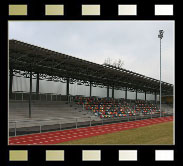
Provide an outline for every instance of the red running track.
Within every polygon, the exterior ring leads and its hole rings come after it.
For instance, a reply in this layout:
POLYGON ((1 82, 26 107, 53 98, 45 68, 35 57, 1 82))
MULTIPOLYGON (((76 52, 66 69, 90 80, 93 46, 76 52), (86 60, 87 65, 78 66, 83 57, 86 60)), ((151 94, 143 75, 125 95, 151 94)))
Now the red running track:
POLYGON ((169 116, 169 117, 156 118, 152 119, 148 119, 136 121, 123 122, 121 123, 108 124, 101 126, 94 126, 82 128, 65 130, 61 131, 48 132, 36 134, 32 134, 23 136, 11 137, 9 139, 9 144, 12 145, 18 144, 19 145, 39 145, 56 144, 68 141, 84 138, 111 133, 112 133, 125 130, 147 126, 154 124, 162 123, 164 122, 173 121, 173 116, 169 116))

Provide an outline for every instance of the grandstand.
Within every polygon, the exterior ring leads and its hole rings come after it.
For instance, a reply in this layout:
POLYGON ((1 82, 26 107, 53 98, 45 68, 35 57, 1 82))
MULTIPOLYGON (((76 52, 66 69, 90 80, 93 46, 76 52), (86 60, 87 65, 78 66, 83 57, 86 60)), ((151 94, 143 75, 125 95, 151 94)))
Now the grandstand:
MULTIPOLYGON (((15 40, 10 40, 9 43, 9 132, 10 136, 22 135, 31 133, 74 128, 89 126, 100 125, 109 123, 113 123, 159 117, 162 116, 169 116, 173 114, 173 110, 172 105, 162 105, 161 115, 160 112, 157 97, 159 93, 160 81, 128 70, 108 65, 101 65, 60 53, 49 50, 36 46, 15 40), (65 94, 43 93, 40 92, 40 80, 45 80, 59 83, 65 85, 65 94), (29 79, 29 92, 23 92, 13 91, 13 79, 16 77, 23 77, 29 79), (70 85, 75 84, 89 87, 89 92, 88 96, 75 95, 71 95, 70 90, 70 85), (99 87, 102 89, 106 89, 106 96, 101 97, 92 95, 92 88, 99 87), (125 94, 124 98, 115 98, 115 90, 124 91, 125 94), (134 100, 128 99, 127 92, 135 92, 136 96, 134 100), (154 100, 147 100, 146 95, 149 94, 154 94, 154 100), (137 96, 138 93, 144 93, 144 100, 139 100, 137 96), (32 91, 35 84, 35 92, 32 91), (112 92, 110 97, 110 88, 112 92)), ((165 96, 173 96, 173 85, 162 81, 162 94, 165 96)))

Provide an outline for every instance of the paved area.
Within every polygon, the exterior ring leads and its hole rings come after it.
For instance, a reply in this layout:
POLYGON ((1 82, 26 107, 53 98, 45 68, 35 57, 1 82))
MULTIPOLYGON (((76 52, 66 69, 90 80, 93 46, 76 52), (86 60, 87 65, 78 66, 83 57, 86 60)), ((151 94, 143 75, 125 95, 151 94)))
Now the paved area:
MULTIPOLYGON (((32 116, 33 117, 29 118, 29 105, 28 101, 10 101, 9 106, 9 120, 10 122, 15 121, 17 121, 16 126, 17 128, 39 126, 40 122, 43 125, 49 125, 58 124, 58 119, 62 119, 62 124, 67 123, 73 123, 77 120, 75 119, 78 118, 78 122, 87 121, 89 121, 91 116, 92 116, 95 121, 99 120, 101 119, 95 116, 90 112, 88 111, 82 111, 82 107, 77 105, 72 104, 68 104, 67 105, 65 101, 33 101, 32 104, 32 116)), ((9 128, 13 128, 15 127, 15 123, 9 123, 9 128)))

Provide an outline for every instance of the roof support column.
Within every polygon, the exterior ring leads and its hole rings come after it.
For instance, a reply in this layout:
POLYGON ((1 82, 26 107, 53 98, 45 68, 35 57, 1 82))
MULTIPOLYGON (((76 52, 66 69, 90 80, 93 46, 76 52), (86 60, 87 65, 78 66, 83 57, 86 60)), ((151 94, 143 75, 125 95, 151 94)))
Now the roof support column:
POLYGON ((155 104, 157 104, 157 95, 155 91, 155 104))
POLYGON ((136 102, 138 98, 137 94, 138 96, 137 88, 136 91, 136 102))
POLYGON ((32 95, 32 70, 30 73, 30 87, 29 100, 29 118, 31 118, 31 113, 32 115, 31 111, 32 101, 32 97, 31 99, 32 95))
POLYGON ((92 95, 92 82, 90 80, 90 98, 92 95))
POLYGON ((114 85, 112 88, 112 97, 114 100, 114 85))
POLYGON ((36 84, 36 92, 37 100, 39 100, 39 73, 37 73, 36 84))
POLYGON ((66 85, 67 83, 66 88, 66 95, 69 96, 69 79, 68 77, 67 81, 66 85))
POLYGON ((109 99, 109 85, 107 85, 107 99, 109 99))
POLYGON ((145 92, 145 102, 146 100, 146 90, 145 92))
POLYGON ((125 100, 127 100, 127 88, 126 86, 125 93, 125 100))
POLYGON ((9 82, 9 98, 13 97, 12 96, 12 92, 13 80, 13 70, 14 69, 10 68, 10 73, 9 77, 10 75, 9 82))

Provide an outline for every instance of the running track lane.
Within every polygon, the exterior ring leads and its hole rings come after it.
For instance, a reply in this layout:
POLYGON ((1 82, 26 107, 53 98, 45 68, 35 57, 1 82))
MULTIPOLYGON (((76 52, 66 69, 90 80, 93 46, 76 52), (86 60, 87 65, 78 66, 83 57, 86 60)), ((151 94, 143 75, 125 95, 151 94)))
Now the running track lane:
POLYGON ((101 126, 94 126, 82 128, 65 130, 61 131, 48 132, 36 134, 32 134, 23 136, 11 137, 9 139, 9 145, 39 145, 56 144, 68 141, 84 138, 111 133, 112 133, 125 130, 147 126, 154 124, 162 123, 164 122, 173 121, 173 116, 169 116, 169 117, 156 118, 152 119, 148 119, 136 121, 132 121, 120 123, 108 124, 101 126))

